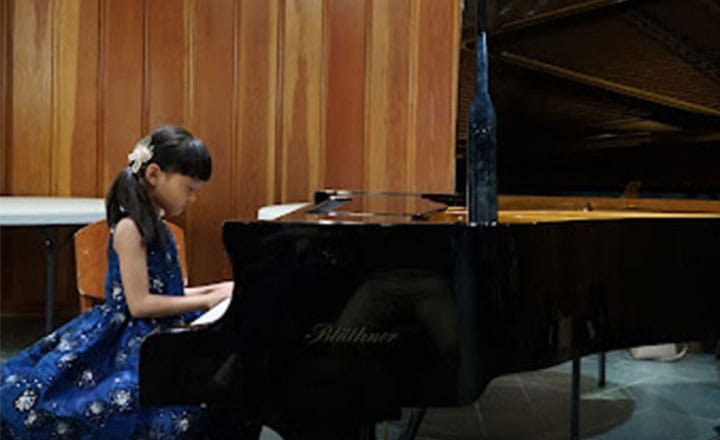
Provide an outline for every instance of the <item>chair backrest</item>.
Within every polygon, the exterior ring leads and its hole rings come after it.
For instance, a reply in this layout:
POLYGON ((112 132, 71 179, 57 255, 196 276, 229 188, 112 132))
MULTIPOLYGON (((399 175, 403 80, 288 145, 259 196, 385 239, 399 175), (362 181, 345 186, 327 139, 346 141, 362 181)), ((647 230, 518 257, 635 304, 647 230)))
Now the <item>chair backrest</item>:
MULTIPOLYGON (((109 237, 109 228, 105 219, 86 226, 77 231, 74 235, 77 289, 79 293, 80 311, 83 312, 104 301, 104 285, 107 268, 107 248, 109 237)), ((178 256, 181 266, 183 281, 186 286, 188 281, 187 272, 185 241, 184 232, 179 226, 166 222, 175 239, 178 251, 178 256)))

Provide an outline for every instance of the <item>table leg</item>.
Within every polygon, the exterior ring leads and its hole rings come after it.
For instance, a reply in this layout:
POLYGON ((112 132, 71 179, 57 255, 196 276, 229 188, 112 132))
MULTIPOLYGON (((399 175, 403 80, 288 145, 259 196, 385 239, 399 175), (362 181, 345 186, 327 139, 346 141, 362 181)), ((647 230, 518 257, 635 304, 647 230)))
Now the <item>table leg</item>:
POLYGON ((44 241, 46 257, 46 278, 45 301, 45 332, 48 333, 52 331, 54 326, 53 318, 54 304, 55 265, 56 247, 56 233, 54 227, 47 227, 44 231, 44 241))

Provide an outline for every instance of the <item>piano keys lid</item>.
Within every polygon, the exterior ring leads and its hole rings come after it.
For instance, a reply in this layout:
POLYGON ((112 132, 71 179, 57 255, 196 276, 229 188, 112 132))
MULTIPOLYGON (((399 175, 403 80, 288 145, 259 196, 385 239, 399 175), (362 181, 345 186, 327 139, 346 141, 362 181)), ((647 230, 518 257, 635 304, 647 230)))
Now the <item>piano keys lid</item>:
MULTIPOLYGON (((659 197, 720 199, 720 4, 701 0, 605 1, 576 2, 567 0, 488 0, 490 89, 498 120, 498 177, 500 194, 554 194, 591 197, 628 195, 638 197, 659 197)), ((467 113, 474 91, 474 31, 472 27, 475 0, 466 0, 459 86, 457 190, 465 188, 465 148, 467 140, 467 113)))

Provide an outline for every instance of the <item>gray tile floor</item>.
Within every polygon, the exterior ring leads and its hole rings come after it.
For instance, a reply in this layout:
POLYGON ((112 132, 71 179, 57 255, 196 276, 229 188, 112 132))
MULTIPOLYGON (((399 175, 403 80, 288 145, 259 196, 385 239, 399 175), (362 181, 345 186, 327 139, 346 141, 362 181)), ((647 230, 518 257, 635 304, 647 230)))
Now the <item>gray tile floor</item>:
MULTIPOLYGON (((607 366, 607 384, 603 389, 597 386, 597 356, 585 357, 582 362, 581 399, 581 430, 583 438, 610 440, 619 439, 691 439, 706 440, 715 437, 713 427, 720 424, 720 364, 713 356, 695 354, 673 363, 632 360, 625 350, 608 353, 607 366)), ((566 363, 549 369, 501 377, 493 381, 482 397, 469 409, 464 410, 469 418, 474 410, 476 423, 466 423, 461 432, 451 434, 443 430, 443 426, 458 426, 450 422, 460 410, 443 410, 431 415, 420 433, 420 438, 470 439, 564 439, 569 437, 569 393, 571 372, 570 364, 566 363)))
MULTIPOLYGON (((701 440, 720 439, 714 427, 720 428, 720 360, 709 354, 689 354, 676 362, 640 361, 632 359, 625 349, 607 353, 606 387, 601 388, 597 386, 598 368, 598 356, 583 357, 581 365, 581 438, 586 439, 609 440, 701 440)), ((568 362, 548 369, 505 376, 495 379, 478 401, 469 407, 457 408, 430 408, 418 435, 418 439, 467 440, 501 439, 514 440, 556 440, 569 438, 571 364, 568 362)), ((391 422, 389 431, 395 435, 401 428, 397 423, 391 422)))
MULTIPOLYGON (((675 362, 639 361, 631 359, 626 350, 607 353, 607 384, 603 389, 597 386, 598 356, 589 356, 582 359, 581 398, 581 431, 583 439, 608 440, 708 440, 720 438, 713 428, 720 425, 720 360, 709 354, 690 354, 675 362)), ((569 397, 571 369, 569 362, 548 369, 505 376, 495 379, 477 402, 470 406, 457 408, 430 408, 419 431, 418 440, 525 440, 556 440, 569 438, 569 397)), ((42 319, 3 317, 0 321, 0 363, 42 335, 42 319)), ((378 439, 397 439, 403 427, 402 420, 378 424, 378 439)), ((269 430, 263 430, 262 440, 275 440, 279 438, 269 430)))

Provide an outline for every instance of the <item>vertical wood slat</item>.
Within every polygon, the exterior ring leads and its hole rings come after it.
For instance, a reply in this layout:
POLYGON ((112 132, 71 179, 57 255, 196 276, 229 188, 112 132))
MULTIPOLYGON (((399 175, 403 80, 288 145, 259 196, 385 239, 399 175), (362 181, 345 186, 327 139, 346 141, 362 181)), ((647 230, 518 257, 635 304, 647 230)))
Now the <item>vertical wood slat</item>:
POLYGON ((364 187, 364 156, 365 138, 364 133, 366 49, 368 0, 328 0, 326 8, 326 20, 328 32, 325 38, 327 48, 326 69, 326 129, 325 133, 326 155, 324 187, 331 188, 359 189, 364 187))
POLYGON ((181 125, 185 123, 184 115, 185 101, 187 52, 184 5, 176 0, 154 0, 146 3, 146 24, 147 40, 145 44, 147 52, 145 57, 147 65, 146 92, 148 120, 146 123, 148 131, 163 125, 181 125))
POLYGON ((287 201, 307 200, 311 193, 323 180, 322 171, 321 107, 323 47, 323 0, 286 0, 285 7, 283 53, 283 68, 282 149, 283 153, 282 200, 287 201))
MULTIPOLYGON (((71 148, 71 177, 70 195, 86 197, 96 196, 100 178, 98 174, 98 147, 96 142, 98 133, 98 71, 100 39, 99 34, 99 5, 97 0, 76 0, 79 4, 77 20, 77 45, 63 56, 63 63, 76 63, 75 79, 79 85, 75 89, 72 105, 74 109, 74 123, 69 141, 71 148)), ((65 77, 60 77, 61 87, 68 81, 65 77)))
POLYGON ((381 0, 375 0, 372 4, 370 27, 369 65, 367 78, 369 91, 366 118, 366 153, 365 168, 367 188, 373 190, 400 191, 408 190, 405 185, 406 179, 404 166, 407 143, 408 118, 409 88, 409 68, 408 64, 410 53, 409 31, 410 27, 410 0, 388 2, 381 0))
POLYGON ((232 150, 233 102, 228 92, 233 90, 237 75, 234 69, 234 26, 236 22, 233 0, 217 0, 212 2, 192 1, 193 29, 193 44, 189 49, 192 62, 192 81, 189 94, 193 95, 187 123, 189 130, 202 137, 209 146, 213 157, 213 177, 203 188, 197 202, 189 209, 187 217, 190 278, 204 282, 230 277, 230 268, 221 239, 221 223, 223 219, 234 216, 232 198, 232 150))
POLYGON ((51 106, 50 111, 51 115, 50 162, 51 169, 50 194, 55 195, 69 195, 71 190, 71 145, 69 137, 73 135, 71 128, 74 124, 74 106, 72 100, 77 86, 76 75, 76 64, 72 62, 67 62, 66 54, 72 51, 77 42, 77 2, 64 2, 52 1, 50 16, 52 22, 51 29, 51 106), (61 77, 67 80, 67 87, 60 88, 61 77))
POLYGON ((8 190, 8 177, 7 168, 10 145, 12 144, 10 130, 9 112, 11 95, 11 61, 10 63, 12 48, 11 46, 12 22, 10 18, 12 13, 12 1, 0 2, 0 169, 3 173, 0 176, 0 194, 6 194, 8 190))
POLYGON ((51 174, 52 168, 51 153, 52 117, 51 113, 52 75, 52 15, 52 1, 48 0, 14 1, 13 33, 12 38, 14 46, 12 64, 13 90, 11 108, 7 109, 11 113, 13 141, 12 153, 8 164, 9 180, 9 192, 16 195, 44 195, 51 194, 51 174))
POLYGON ((459 44, 459 5, 456 0, 449 1, 420 0, 418 4, 417 28, 421 29, 412 40, 418 45, 416 107, 413 115, 416 119, 413 144, 415 152, 412 162, 414 166, 413 175, 409 176, 408 186, 424 192, 442 192, 452 188, 454 170, 455 102, 457 69, 453 66, 457 61, 457 48, 459 44))
MULTIPOLYGON (((405 165, 404 170, 405 174, 404 187, 417 189, 414 179, 416 169, 417 151, 417 111, 419 88, 418 80, 420 75, 418 65, 420 45, 418 40, 421 33, 420 28, 420 0, 410 2, 409 14, 408 33, 408 84, 407 121, 406 148, 404 156, 405 165)), ((407 210, 410 206, 401 207, 407 210)), ((407 204, 413 204, 408 199, 407 204)))
POLYGON ((127 155, 142 134, 143 67, 143 17, 144 13, 143 0, 128 0, 120 2, 105 0, 102 9, 104 15, 101 19, 105 27, 103 31, 104 41, 100 42, 104 50, 102 73, 99 86, 103 91, 100 104, 102 108, 102 125, 99 129, 100 133, 100 153, 103 160, 102 174, 100 178, 102 190, 106 190, 117 174, 127 163, 127 155))
POLYGON ((285 39, 285 32, 286 0, 278 0, 277 25, 276 37, 278 42, 277 63, 277 93, 276 108, 275 131, 276 140, 275 157, 275 181, 273 187, 273 199, 274 203, 278 203, 286 201, 283 197, 285 180, 283 178, 286 158, 284 148, 285 143, 283 133, 284 111, 285 105, 283 93, 284 71, 284 61, 283 63, 284 50, 283 46, 285 39))
POLYGON ((240 191, 235 199, 236 212, 252 213, 260 206, 274 203, 274 187, 278 139, 276 135, 276 122, 278 115, 278 33, 267 30, 277 29, 278 25, 280 7, 278 0, 248 0, 240 3, 238 44, 237 105, 237 138, 235 160, 232 173, 235 178, 232 185, 240 191))
POLYGON ((53 49, 53 75, 52 112, 53 118, 52 153, 52 194, 60 196, 80 195, 91 196, 95 194, 96 180, 96 159, 95 130, 97 70, 97 3, 86 0, 55 1, 53 49))

